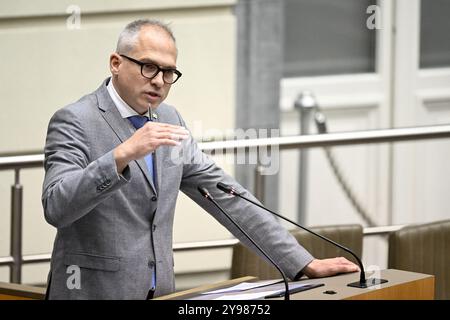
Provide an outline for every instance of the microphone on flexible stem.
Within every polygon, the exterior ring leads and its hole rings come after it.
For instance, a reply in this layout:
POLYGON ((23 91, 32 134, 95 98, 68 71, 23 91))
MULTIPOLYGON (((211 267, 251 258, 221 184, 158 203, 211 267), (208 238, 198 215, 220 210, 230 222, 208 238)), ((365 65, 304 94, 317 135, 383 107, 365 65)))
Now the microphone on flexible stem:
POLYGON ((247 232, 242 229, 231 217, 215 200, 212 196, 207 189, 201 186, 198 186, 198 190, 201 194, 204 197, 210 201, 229 219, 245 236, 270 262, 274 265, 281 275, 283 279, 285 286, 285 291, 284 296, 285 300, 290 300, 288 281, 285 274, 281 269, 270 257, 259 245, 257 245, 247 232))
POLYGON ((384 283, 389 282, 384 279, 378 279, 372 278, 366 279, 363 265, 359 257, 352 251, 344 246, 309 229, 300 225, 297 223, 279 214, 272 211, 258 203, 246 197, 241 193, 237 192, 232 186, 219 182, 217 184, 217 188, 230 195, 236 196, 249 202, 261 208, 282 219, 289 222, 298 227, 328 242, 336 246, 352 255, 356 260, 360 268, 360 279, 359 281, 348 284, 348 286, 359 288, 365 288, 384 283))

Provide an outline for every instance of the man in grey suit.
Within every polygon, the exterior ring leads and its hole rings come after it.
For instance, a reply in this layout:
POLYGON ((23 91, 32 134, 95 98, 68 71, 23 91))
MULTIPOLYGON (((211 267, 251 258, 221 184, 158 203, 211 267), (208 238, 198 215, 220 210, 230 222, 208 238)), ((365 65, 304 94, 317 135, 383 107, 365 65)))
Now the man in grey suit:
MULTIPOLYGON (((249 244, 248 240, 214 207, 199 194, 197 187, 202 184, 212 192, 219 181, 231 184, 251 198, 249 193, 224 172, 207 156, 201 152, 190 135, 182 118, 175 108, 164 103, 172 84, 182 75, 176 68, 177 50, 172 32, 165 24, 152 20, 137 20, 127 25, 118 38, 117 51, 110 56, 111 78, 106 79, 96 91, 57 111, 49 122, 45 151, 45 176, 42 199, 46 221, 57 228, 50 270, 47 294, 50 299, 144 299, 171 293, 174 289, 172 230, 176 200, 180 189, 212 215, 244 243, 249 244)), ((343 258, 316 260, 269 214, 253 206, 233 198, 218 191, 215 197, 229 212, 235 221, 251 235, 291 279, 303 274, 313 278, 358 270, 357 266, 343 258)))

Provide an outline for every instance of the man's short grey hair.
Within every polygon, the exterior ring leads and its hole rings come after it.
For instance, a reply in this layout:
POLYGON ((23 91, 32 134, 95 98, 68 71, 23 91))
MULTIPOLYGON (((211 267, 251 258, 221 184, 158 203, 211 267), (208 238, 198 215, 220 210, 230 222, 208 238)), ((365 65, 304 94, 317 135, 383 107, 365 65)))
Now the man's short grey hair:
POLYGON ((118 53, 124 54, 128 53, 132 51, 137 41, 138 36, 140 31, 142 27, 152 26, 153 27, 159 28, 167 33, 168 36, 175 42, 175 38, 169 24, 163 22, 159 20, 153 19, 138 19, 127 24, 120 34, 118 39, 116 51, 118 53))

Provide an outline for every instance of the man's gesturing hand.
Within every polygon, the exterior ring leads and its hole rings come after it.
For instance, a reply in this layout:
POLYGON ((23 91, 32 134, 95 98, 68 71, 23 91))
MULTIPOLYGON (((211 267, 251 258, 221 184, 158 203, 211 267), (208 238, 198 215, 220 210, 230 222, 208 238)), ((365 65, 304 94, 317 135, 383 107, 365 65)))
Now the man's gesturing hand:
POLYGON ((161 145, 168 145, 175 146, 180 145, 180 141, 189 138, 189 132, 183 127, 164 123, 152 122, 147 122, 143 127, 139 129, 127 140, 114 149, 114 156, 118 172, 122 173, 125 168, 130 161, 142 158, 154 151, 161 145))
POLYGON ((311 278, 325 277, 335 275, 341 273, 355 272, 360 270, 358 266, 352 262, 343 257, 336 257, 338 258, 322 259, 315 259, 306 266, 302 271, 305 275, 311 278))

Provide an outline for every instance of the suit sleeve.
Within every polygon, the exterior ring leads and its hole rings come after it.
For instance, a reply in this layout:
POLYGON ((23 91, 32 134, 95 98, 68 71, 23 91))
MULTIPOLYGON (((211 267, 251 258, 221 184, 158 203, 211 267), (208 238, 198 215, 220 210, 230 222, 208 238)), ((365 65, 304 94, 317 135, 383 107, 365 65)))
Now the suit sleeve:
POLYGON ((45 149, 45 159, 44 164, 45 174, 42 197, 45 219, 52 225, 59 228, 68 226, 88 213, 100 203, 109 197, 119 188, 129 180, 129 171, 128 166, 122 175, 118 175, 112 150, 97 159, 91 160, 89 154, 89 142, 81 120, 72 112, 67 107, 55 113, 49 123, 45 149))
MULTIPOLYGON (((209 213, 243 243, 250 248, 263 259, 267 260, 258 249, 254 247, 251 243, 215 206, 200 195, 197 189, 199 185, 205 186, 218 202, 231 216, 252 238, 280 267, 291 280, 306 266, 315 258, 307 250, 300 246, 294 237, 269 213, 243 200, 227 195, 216 188, 217 182, 223 182, 232 185, 240 192, 244 192, 246 196, 257 202, 258 200, 214 163, 212 159, 201 151, 191 136, 184 146, 184 159, 183 176, 181 184, 181 190, 209 213)), ((182 126, 186 125, 179 115, 182 126)))

